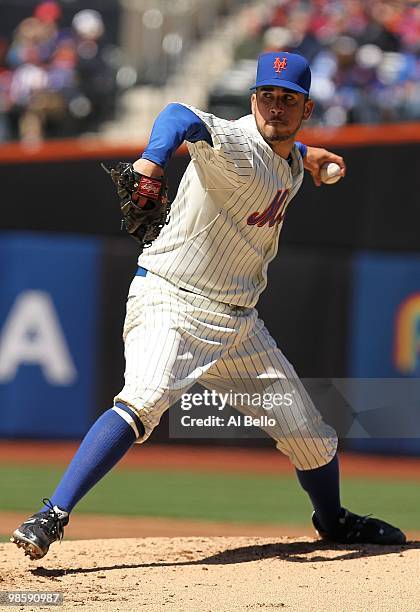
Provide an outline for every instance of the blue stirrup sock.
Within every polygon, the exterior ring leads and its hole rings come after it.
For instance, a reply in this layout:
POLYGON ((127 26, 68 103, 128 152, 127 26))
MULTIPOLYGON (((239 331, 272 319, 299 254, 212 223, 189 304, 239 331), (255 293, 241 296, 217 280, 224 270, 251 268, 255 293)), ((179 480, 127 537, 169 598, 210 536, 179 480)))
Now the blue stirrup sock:
POLYGON ((342 510, 340 499, 339 476, 339 467, 337 453, 328 464, 321 467, 309 470, 300 470, 296 469, 298 479, 302 487, 308 494, 310 498, 317 518, 322 526, 327 532, 335 527, 342 510))
MULTIPOLYGON (((105 474, 109 472, 126 453, 136 440, 137 436, 132 426, 112 408, 100 416, 87 433, 51 498, 51 504, 69 513, 80 500, 105 474)), ((144 430, 139 419, 131 409, 121 403, 116 403, 117 407, 129 415, 128 420, 134 421, 140 436, 144 435, 144 430)), ((48 506, 43 506, 42 511, 48 510, 48 506)))

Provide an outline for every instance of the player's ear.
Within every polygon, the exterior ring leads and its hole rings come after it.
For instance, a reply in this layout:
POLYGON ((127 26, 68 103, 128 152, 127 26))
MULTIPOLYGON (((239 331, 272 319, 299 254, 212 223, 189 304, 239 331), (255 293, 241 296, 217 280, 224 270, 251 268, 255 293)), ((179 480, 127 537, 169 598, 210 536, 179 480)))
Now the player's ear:
POLYGON ((311 116, 314 108, 314 103, 312 99, 308 98, 305 102, 303 118, 304 120, 308 120, 311 116))
POLYGON ((252 114, 255 115, 256 103, 256 95, 257 94, 253 93, 251 95, 251 106, 252 114))

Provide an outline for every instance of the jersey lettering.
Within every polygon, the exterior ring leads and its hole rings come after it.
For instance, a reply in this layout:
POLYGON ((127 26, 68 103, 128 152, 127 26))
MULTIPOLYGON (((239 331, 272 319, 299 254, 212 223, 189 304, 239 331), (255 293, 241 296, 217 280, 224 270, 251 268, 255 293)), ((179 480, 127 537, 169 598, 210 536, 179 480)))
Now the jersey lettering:
POLYGON ((280 189, 277 193, 272 201, 267 208, 261 213, 257 211, 253 213, 248 217, 247 222, 248 225, 256 225, 261 227, 268 223, 268 227, 272 227, 277 223, 281 222, 285 213, 285 204, 289 193, 289 189, 280 189))

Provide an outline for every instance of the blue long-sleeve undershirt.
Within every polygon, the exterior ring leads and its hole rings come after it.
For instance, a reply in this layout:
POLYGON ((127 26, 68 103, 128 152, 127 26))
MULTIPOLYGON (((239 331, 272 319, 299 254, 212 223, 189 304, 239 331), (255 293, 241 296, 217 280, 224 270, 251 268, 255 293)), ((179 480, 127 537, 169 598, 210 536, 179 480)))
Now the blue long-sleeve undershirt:
MULTIPOLYGON (((155 121, 151 134, 149 142, 142 156, 144 158, 164 167, 172 155, 184 141, 192 142, 205 141, 211 146, 213 146, 212 138, 204 122, 191 110, 179 103, 171 103, 159 114, 155 121)), ((303 143, 295 142, 302 156, 306 157, 307 147, 303 143)))

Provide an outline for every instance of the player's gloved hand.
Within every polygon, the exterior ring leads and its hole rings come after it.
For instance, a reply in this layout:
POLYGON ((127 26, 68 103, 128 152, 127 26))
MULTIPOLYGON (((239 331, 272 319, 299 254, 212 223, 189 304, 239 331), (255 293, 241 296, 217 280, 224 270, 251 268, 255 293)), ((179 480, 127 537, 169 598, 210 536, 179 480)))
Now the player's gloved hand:
POLYGON ((320 174, 321 166, 328 162, 333 162, 339 165, 341 169, 341 176, 345 177, 346 166, 343 158, 325 149, 322 148, 307 146, 307 153, 303 161, 304 168, 311 173, 314 184, 318 187, 322 185, 320 174))
POLYGON ((131 163, 119 162, 116 167, 109 170, 103 166, 110 175, 116 187, 119 198, 122 215, 122 227, 139 243, 142 250, 150 245, 159 235, 163 227, 169 220, 170 205, 168 201, 166 180, 162 177, 150 177, 136 171, 131 163))

